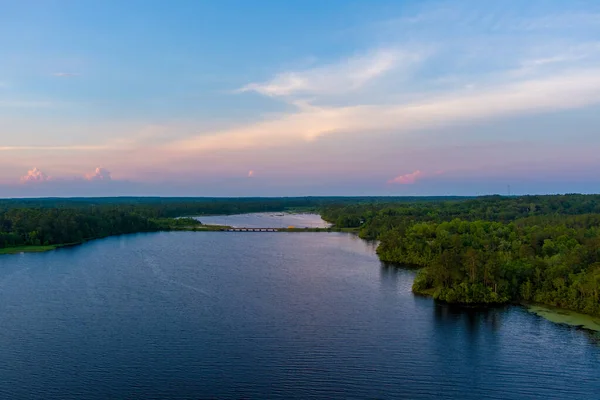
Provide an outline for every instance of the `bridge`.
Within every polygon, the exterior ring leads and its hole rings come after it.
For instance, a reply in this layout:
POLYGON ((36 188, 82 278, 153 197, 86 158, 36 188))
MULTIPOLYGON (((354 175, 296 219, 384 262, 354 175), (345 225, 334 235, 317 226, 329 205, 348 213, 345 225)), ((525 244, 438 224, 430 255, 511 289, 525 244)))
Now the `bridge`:
POLYGON ((222 231, 233 232, 276 232, 282 230, 288 230, 285 228, 237 228, 232 227, 228 228, 224 228, 220 230, 222 231))
POLYGON ((216 231, 227 232, 326 232, 331 231, 331 228, 325 228, 295 227, 289 226, 291 227, 267 228, 241 227, 235 227, 223 226, 221 227, 216 227, 210 230, 216 231))

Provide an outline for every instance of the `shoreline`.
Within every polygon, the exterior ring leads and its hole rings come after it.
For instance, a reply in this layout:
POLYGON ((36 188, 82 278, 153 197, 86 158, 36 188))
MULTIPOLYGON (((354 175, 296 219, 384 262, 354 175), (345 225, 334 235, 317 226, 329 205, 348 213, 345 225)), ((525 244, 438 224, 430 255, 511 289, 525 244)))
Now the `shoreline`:
POLYGON ((2 248, 0 250, 0 255, 10 255, 26 253, 38 253, 50 251, 55 250, 61 246, 55 245, 49 245, 47 246, 22 246, 2 248))
POLYGON ((600 336, 600 317, 556 307, 544 305, 545 304, 522 304, 528 312, 536 315, 556 324, 569 326, 594 332, 600 336))
MULTIPOLYGON (((41 253, 56 250, 61 248, 81 245, 91 241, 124 235, 144 233, 165 232, 216 232, 231 233, 227 231, 234 228, 229 226, 221 225, 199 225, 197 226, 175 226, 168 228, 164 228, 153 231, 143 231, 92 238, 85 239, 80 242, 64 244, 19 246, 12 247, 0 248, 0 256, 5 255, 12 255, 28 253, 41 253)), ((310 232, 315 233, 319 232, 354 233, 359 233, 355 228, 308 228, 277 228, 277 230, 269 233, 293 233, 310 232)))
MULTIPOLYGON (((563 325, 592 332, 600 335, 600 316, 590 315, 567 309, 543 304, 529 303, 519 302, 521 303, 475 303, 471 304, 463 303, 451 303, 440 301, 440 303, 458 307, 473 308, 490 308, 508 306, 515 306, 524 308, 529 313, 534 314, 548 321, 559 325, 563 325)), ((410 290, 416 296, 432 298, 435 302, 439 302, 433 298, 435 290, 433 287, 428 289, 420 291, 410 290)))
MULTIPOLYGON (((523 307, 529 312, 554 323, 600 333, 600 317, 581 313, 567 309, 549 306, 544 304, 508 303, 503 305, 519 306, 523 307)), ((1 248, 0 255, 12 255, 28 253, 39 253, 53 251, 61 248, 81 245, 90 241, 121 235, 110 235, 112 236, 85 239, 80 242, 45 246, 21 246, 1 248)), ((222 225, 198 225, 196 226, 173 226, 153 231, 147 231, 133 232, 128 234, 162 232, 218 232, 227 233, 233 227, 222 225)), ((269 233, 330 232, 358 234, 359 228, 336 228, 332 227, 322 228, 307 228, 279 228, 274 232, 269 233)), ((433 298, 435 288, 419 291, 410 290, 416 296, 433 298)), ((498 304, 474 304, 446 303, 457 306, 478 306, 486 308, 500 305, 498 304)), ((415 268, 408 268, 392 263, 387 263, 379 260, 396 268, 415 270, 415 268)))

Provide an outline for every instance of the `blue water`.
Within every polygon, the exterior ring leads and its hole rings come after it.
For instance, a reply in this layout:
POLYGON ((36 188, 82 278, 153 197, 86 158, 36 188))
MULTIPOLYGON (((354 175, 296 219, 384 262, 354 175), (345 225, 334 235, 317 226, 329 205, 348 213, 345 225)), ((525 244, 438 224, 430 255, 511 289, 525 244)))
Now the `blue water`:
POLYGON ((416 297, 409 291, 415 273, 381 265, 374 253, 374 246, 350 235, 338 233, 273 233, 173 232, 114 237, 48 253, 0 256, 0 399, 203 399, 207 398, 298 399, 400 398, 405 399, 597 399, 600 392, 600 347, 587 332, 551 323, 516 306, 485 311, 455 309, 437 305, 429 298, 416 297))

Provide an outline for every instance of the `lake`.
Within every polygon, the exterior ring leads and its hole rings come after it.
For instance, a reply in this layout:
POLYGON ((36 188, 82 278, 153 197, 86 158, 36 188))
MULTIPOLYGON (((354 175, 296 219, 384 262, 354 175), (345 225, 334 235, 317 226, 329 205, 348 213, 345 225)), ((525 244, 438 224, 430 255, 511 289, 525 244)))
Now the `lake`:
POLYGON ((253 213, 251 214, 244 214, 225 216, 204 216, 195 218, 207 225, 224 225, 239 228, 285 228, 292 226, 299 228, 325 228, 331 225, 320 218, 320 215, 306 213, 302 214, 280 213, 253 213))
MULTIPOLYGON (((371 244, 344 233, 164 232, 113 237, 46 253, 0 256, 0 399, 203 399, 207 398, 296 399, 353 399, 376 398, 429 399, 594 399, 600 392, 600 348, 592 333, 552 323, 517 306, 485 310, 469 310, 437 305, 430 298, 416 297, 410 292, 414 272, 381 265, 371 244)), ((267 216, 226 216, 229 225, 274 223, 267 216)), ((216 217, 210 217, 214 224, 223 222, 216 217)))

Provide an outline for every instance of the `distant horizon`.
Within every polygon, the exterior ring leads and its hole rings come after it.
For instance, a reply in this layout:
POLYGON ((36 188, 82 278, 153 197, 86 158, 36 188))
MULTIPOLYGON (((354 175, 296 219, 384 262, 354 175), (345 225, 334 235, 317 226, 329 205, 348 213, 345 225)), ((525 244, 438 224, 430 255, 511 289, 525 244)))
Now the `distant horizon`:
POLYGON ((111 199, 214 199, 218 200, 225 199, 256 199, 307 198, 388 198, 392 199, 397 198, 433 198, 464 199, 488 197, 516 198, 523 197, 554 196, 567 196, 571 195, 594 196, 600 196, 600 193, 580 193, 574 192, 572 193, 521 194, 499 194, 461 195, 307 195, 285 196, 163 196, 147 195, 95 196, 53 196, 31 197, 0 197, 0 200, 49 200, 60 199, 64 200, 111 199))

